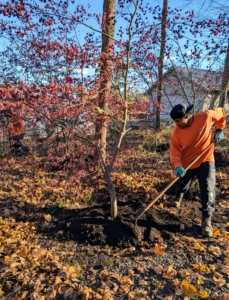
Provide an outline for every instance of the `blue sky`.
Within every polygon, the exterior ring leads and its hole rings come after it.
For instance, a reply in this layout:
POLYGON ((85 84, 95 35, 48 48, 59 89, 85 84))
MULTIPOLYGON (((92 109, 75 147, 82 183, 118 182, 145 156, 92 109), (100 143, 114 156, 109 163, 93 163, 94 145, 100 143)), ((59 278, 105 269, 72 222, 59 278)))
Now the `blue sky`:
MULTIPOLYGON (((223 10, 221 5, 225 5, 225 0, 217 0, 217 3, 213 0, 168 0, 168 6, 173 9, 178 8, 182 9, 182 12, 194 10, 195 12, 195 16, 205 19, 210 18, 215 18, 217 14, 221 13, 223 10), (213 3, 210 6, 209 3, 213 3)), ((79 4, 84 5, 86 9, 90 5, 91 12, 102 13, 103 4, 103 0, 98 1, 92 0, 77 0, 76 3, 79 4)), ((87 31, 88 33, 88 28, 82 26, 77 30, 77 34, 80 41, 83 41, 84 36, 87 31)), ((149 2, 153 6, 159 5, 162 6, 163 0, 157 1, 153 2, 155 1, 145 0, 145 3, 149 2)), ((100 30, 99 26, 94 20, 89 20, 87 24, 99 30, 100 30)), ((116 30, 122 23, 120 17, 116 25, 116 30)), ((199 40, 206 41, 206 36, 205 38, 204 34, 202 38, 198 37, 199 40)), ((206 60, 204 66, 208 66, 206 65, 210 62, 206 60)), ((187 53, 190 53, 190 49, 187 49, 187 53)), ((218 36, 213 38, 217 40, 218 36)), ((227 36, 224 40, 226 41, 227 36)), ((215 67, 218 68, 218 65, 215 67)))
MULTIPOLYGON (((216 15, 217 11, 220 12, 222 11, 220 9, 216 10, 215 8, 217 5, 213 3, 210 7, 209 4, 211 2, 215 2, 215 0, 168 0, 168 6, 172 8, 181 8, 183 12, 193 10, 195 11, 195 15, 199 15, 201 17, 208 18, 213 17, 216 15)), ((76 5, 84 5, 88 12, 89 10, 86 8, 90 7, 90 12, 95 13, 102 13, 103 5, 103 0, 75 0, 75 4, 70 4, 70 8, 69 10, 72 14, 76 5)), ((156 1, 152 0, 144 0, 145 3, 150 3, 152 7, 153 6, 158 6, 156 5, 162 6, 163 0, 156 1)), ((94 26, 95 28, 99 30, 99 27, 97 23, 92 20, 88 20, 88 25, 94 26)), ((85 28, 81 28, 82 30, 80 35, 83 37, 85 32, 88 32, 88 28, 84 27, 85 28)), ((217 0, 218 5, 225 5, 225 0, 217 0)), ((2 3, 3 4, 7 2, 7 0, 0 0, 0 4, 2 3)), ((117 0, 116 0, 116 4, 117 4, 117 0)), ((229 10, 229 6, 228 4, 228 8, 229 10)))
MULTIPOLYGON (((217 13, 221 12, 218 8, 218 10, 214 9, 216 4, 212 4, 212 6, 209 6, 209 2, 216 2, 213 0, 168 0, 168 6, 172 8, 181 8, 183 12, 193 10, 195 11, 195 15, 206 18, 215 17, 217 13)), ((87 11, 93 13, 102 13, 103 5, 103 0, 75 0, 75 3, 70 5, 69 9, 70 13, 73 13, 76 5, 84 5, 87 11), (87 9, 90 7, 90 10, 87 9)), ((78 38, 83 41, 86 32, 90 31, 87 27, 81 26, 77 31, 78 38)), ((145 3, 150 3, 152 7, 157 5, 162 6, 163 0, 156 1, 152 0, 144 0, 145 3)), ((98 30, 100 30, 99 26, 94 19, 88 19, 88 25, 92 26, 98 30)), ((217 0, 218 4, 225 5, 225 0, 217 0)), ((120 17, 117 23, 117 27, 122 26, 120 17)), ((0 0, 3 4, 7 2, 7 0, 0 0)), ((118 1, 116 0, 116 6, 118 1)), ((0 45, 1 48, 1 42, 0 45)))
MULTIPOLYGON (((212 0, 198 0, 200 1, 195 0, 191 1, 192 0, 170 0, 168 5, 172 8, 181 8, 183 12, 193 10, 201 16, 209 17, 212 15, 216 16, 216 11, 209 8, 208 2, 212 0), (201 3, 205 3, 204 7, 201 3)), ((103 0, 76 0, 75 4, 70 6, 69 11, 73 14, 76 4, 79 5, 79 4, 84 5, 87 11, 93 13, 102 13, 103 5, 103 0), (88 6, 90 6, 90 10, 88 10, 88 6)), ((84 26, 76 27, 77 37, 80 43, 84 43, 84 35, 91 30, 84 26)), ((90 18, 87 22, 88 25, 94 27, 95 29, 100 30, 100 28, 96 21, 90 18)), ((150 2, 152 6, 157 5, 162 5, 163 0, 157 1, 149 0, 145 0, 145 3, 150 2)), ((117 29, 122 23, 120 17, 117 23, 117 29)), ((224 0, 218 0, 218 4, 219 3, 223 4, 224 0)), ((2 48, 1 44, 2 42, 0 39, 0 49, 2 48)), ((191 49, 187 49, 188 54, 191 49)), ((6 0, 3 0, 2 3, 6 2, 6 0)))

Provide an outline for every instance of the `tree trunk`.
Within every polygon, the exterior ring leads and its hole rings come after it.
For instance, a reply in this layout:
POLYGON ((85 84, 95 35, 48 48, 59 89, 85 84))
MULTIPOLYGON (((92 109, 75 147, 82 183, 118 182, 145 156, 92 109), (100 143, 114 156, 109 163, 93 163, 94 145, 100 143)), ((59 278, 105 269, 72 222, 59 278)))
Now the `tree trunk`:
POLYGON ((115 187, 112 181, 111 176, 111 169, 106 164, 106 154, 107 132, 107 127, 106 116, 108 108, 108 100, 110 87, 111 83, 112 73, 112 62, 114 38, 114 34, 115 26, 114 19, 116 0, 104 0, 103 7, 103 15, 105 26, 103 30, 102 37, 102 46, 100 66, 101 68, 100 72, 101 80, 99 95, 99 101, 98 105, 103 113, 97 116, 96 125, 96 138, 98 142, 100 154, 97 150, 97 155, 102 159, 103 163, 105 180, 107 185, 110 197, 111 211, 111 217, 114 218, 117 216, 117 201, 115 187))
POLYGON ((228 44, 226 56, 225 60, 223 76, 222 78, 221 89, 220 96, 219 107, 224 107, 227 97, 228 86, 229 80, 229 41, 228 39, 228 44))
POLYGON ((114 24, 114 17, 116 0, 104 0, 103 7, 103 15, 104 19, 105 27, 102 34, 101 65, 100 76, 101 74, 101 81, 99 95, 99 102, 98 107, 104 112, 97 116, 96 125, 96 137, 98 142, 100 146, 102 156, 105 161, 106 158, 106 149, 107 127, 106 118, 103 116, 106 115, 108 105, 107 101, 107 97, 109 94, 110 84, 110 80, 112 76, 112 60, 111 60, 113 53, 113 42, 115 25, 114 24))
POLYGON ((111 215, 112 219, 116 218, 118 213, 117 200, 116 195, 116 191, 115 186, 111 178, 111 173, 108 168, 107 168, 105 172, 105 180, 108 186, 109 193, 110 195, 111 211, 111 215))
POLYGON ((163 90, 163 77, 164 57, 165 50, 166 36, 166 24, 167 14, 168 4, 168 0, 163 0, 162 20, 161 23, 161 39, 160 54, 158 68, 158 88, 157 99, 159 108, 156 114, 156 129, 157 131, 160 130, 161 122, 161 117, 160 119, 162 102, 163 90))

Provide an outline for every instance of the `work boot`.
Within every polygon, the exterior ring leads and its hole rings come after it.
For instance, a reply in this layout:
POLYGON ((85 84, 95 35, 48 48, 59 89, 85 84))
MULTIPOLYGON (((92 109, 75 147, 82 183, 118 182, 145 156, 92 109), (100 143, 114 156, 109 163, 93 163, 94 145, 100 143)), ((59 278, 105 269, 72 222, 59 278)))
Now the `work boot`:
POLYGON ((211 223, 211 217, 202 217, 202 236, 205 237, 212 237, 213 235, 213 229, 211 223))
POLYGON ((175 195, 172 200, 172 206, 178 208, 180 208, 183 197, 184 196, 180 196, 178 199, 175 195))

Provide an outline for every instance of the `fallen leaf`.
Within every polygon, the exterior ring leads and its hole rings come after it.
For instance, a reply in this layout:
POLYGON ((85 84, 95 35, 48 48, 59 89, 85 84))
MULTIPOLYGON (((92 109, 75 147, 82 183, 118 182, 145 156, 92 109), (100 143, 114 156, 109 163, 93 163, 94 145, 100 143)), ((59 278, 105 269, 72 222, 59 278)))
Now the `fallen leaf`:
POLYGON ((221 270, 220 271, 225 274, 229 274, 229 266, 221 264, 223 265, 219 266, 221 267, 221 270))
POLYGON ((107 269, 103 270, 102 270, 100 274, 100 278, 104 279, 105 278, 109 276, 109 273, 107 269))
POLYGON ((217 287, 223 287, 221 286, 225 285, 226 282, 224 278, 220 277, 222 278, 218 277, 218 278, 214 276, 213 277, 213 281, 217 287))
POLYGON ((6 255, 5 257, 4 255, 4 260, 3 258, 4 263, 8 263, 9 259, 10 259, 10 257, 6 255))
POLYGON ((13 262, 10 266, 10 268, 15 268, 21 266, 21 263, 17 262, 13 262))
POLYGON ((199 278, 198 280, 197 278, 197 284, 199 285, 203 285, 205 283, 203 279, 199 278))
MULTIPOLYGON (((103 295, 102 300, 113 300, 113 298, 111 294, 111 292, 107 292, 103 295)), ((89 300, 89 297, 88 298, 89 300)))
POLYGON ((221 235, 221 233, 219 229, 217 228, 216 227, 214 231, 213 229, 213 237, 216 237, 221 235))
POLYGON ((76 267, 74 266, 70 266, 67 271, 70 273, 71 278, 76 278, 80 276, 81 274, 82 268, 80 266, 76 267))
POLYGON ((123 276, 121 279, 121 283, 124 285, 133 285, 134 284, 132 280, 127 276, 123 276))
POLYGON ((163 270, 163 268, 160 264, 159 266, 157 266, 153 268, 156 274, 158 275, 162 274, 163 270))
MULTIPOLYGON (((63 299, 76 299, 77 295, 75 291, 72 291, 71 289, 67 289, 69 290, 66 290, 63 297, 65 298, 63 299)), ((37 299, 42 299, 40 298, 36 297, 38 298, 34 298, 37 299)))
POLYGON ((131 253, 135 251, 137 249, 134 247, 129 247, 131 248, 127 248, 117 252, 113 254, 113 256, 118 257, 119 257, 125 254, 126 253, 131 253))
POLYGON ((142 286, 147 286, 148 285, 147 281, 143 280, 139 280, 139 285, 142 286))
POLYGON ((56 276, 55 281, 56 286, 57 284, 62 283, 62 281, 60 277, 56 276))
POLYGON ((163 277, 166 278, 170 279, 177 275, 177 271, 174 269, 172 265, 169 266, 163 270, 163 277))
POLYGON ((205 264, 201 264, 199 270, 203 273, 209 273, 210 272, 210 268, 205 264))
POLYGON ((136 292, 132 291, 128 293, 128 299, 131 300, 135 300, 136 298, 135 293, 136 292))
POLYGON ((110 272, 109 275, 109 276, 114 278, 119 282, 121 282, 121 278, 120 275, 114 272, 110 272))
POLYGON ((19 253, 20 258, 21 257, 25 257, 24 258, 27 256, 28 252, 28 248, 26 247, 22 247, 19 253))
POLYGON ((129 286, 128 286, 124 284, 125 285, 121 285, 120 288, 122 292, 127 293, 129 292, 129 286))
POLYGON ((228 293, 224 293, 223 296, 223 300, 229 300, 229 294, 228 293))
POLYGON ((212 300, 213 299, 217 299, 216 300, 220 297, 219 296, 217 292, 213 292, 211 295, 212 300))
POLYGON ((128 271, 128 275, 130 276, 134 276, 135 274, 135 272, 131 269, 129 270, 128 271))
POLYGON ((52 220, 52 216, 50 214, 46 214, 43 216, 45 221, 50 222, 52 220))
POLYGON ((208 251, 210 252, 217 257, 219 257, 222 253, 219 247, 211 245, 210 247, 209 245, 208 251))
POLYGON ((188 282, 185 278, 181 283, 181 289, 184 295, 188 296, 188 297, 196 299, 194 298, 198 297, 198 293, 197 290, 194 285, 188 283, 188 282))
POLYGON ((224 261, 223 261, 225 265, 229 265, 229 258, 224 258, 224 261))
POLYGON ((194 242, 193 248, 198 251, 203 251, 205 247, 203 247, 205 246, 197 242, 195 244, 194 242))
POLYGON ((147 241, 143 241, 145 242, 143 243, 146 248, 150 248, 150 246, 148 242, 147 241))
POLYGON ((28 291, 24 291, 21 296, 20 299, 25 299, 27 297, 28 291))
POLYGON ((164 253, 164 252, 158 244, 155 244, 154 251, 155 254, 159 255, 163 255, 164 253))
POLYGON ((200 290, 199 293, 199 297, 202 299, 208 299, 209 297, 209 295, 207 291, 205 290, 200 290))
POLYGON ((178 271, 178 275, 182 278, 186 278, 189 274, 189 272, 185 269, 181 269, 183 270, 178 271))
POLYGON ((147 292, 143 290, 139 290, 135 289, 135 290, 128 293, 128 299, 131 300, 145 300, 147 297, 147 292))
POLYGON ((158 208, 162 209, 164 207, 163 203, 160 203, 158 206, 158 208))
POLYGON ((149 270, 143 267, 139 266, 138 267, 137 269, 140 273, 145 274, 149 272, 149 270))

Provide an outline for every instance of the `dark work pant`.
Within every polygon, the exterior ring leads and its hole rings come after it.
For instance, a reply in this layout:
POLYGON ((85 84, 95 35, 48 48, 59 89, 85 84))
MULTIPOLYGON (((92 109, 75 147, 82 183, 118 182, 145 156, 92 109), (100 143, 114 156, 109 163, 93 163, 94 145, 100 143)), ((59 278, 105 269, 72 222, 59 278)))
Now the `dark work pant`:
POLYGON ((176 188, 176 195, 174 195, 178 198, 183 197, 183 196, 189 189, 191 183, 195 176, 197 176, 199 184, 201 196, 202 209, 201 207, 202 215, 203 217, 207 217, 211 216, 214 210, 215 202, 215 163, 213 162, 203 162, 198 168, 192 169, 187 170, 185 176, 179 179, 176 188))

